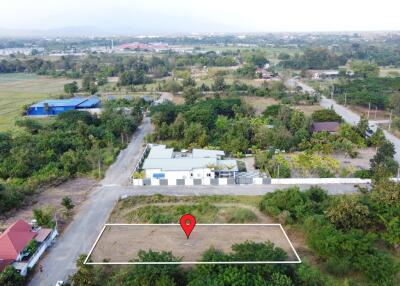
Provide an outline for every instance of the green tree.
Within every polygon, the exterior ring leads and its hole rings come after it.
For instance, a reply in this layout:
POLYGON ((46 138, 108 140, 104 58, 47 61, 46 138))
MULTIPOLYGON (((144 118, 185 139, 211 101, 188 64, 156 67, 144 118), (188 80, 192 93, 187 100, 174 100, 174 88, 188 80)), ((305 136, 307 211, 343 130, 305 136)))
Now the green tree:
POLYGON ((359 134, 361 137, 365 137, 368 129, 369 129, 369 123, 367 118, 363 115, 362 115, 359 122, 357 124, 356 129, 359 134))
POLYGON ((92 75, 85 75, 82 79, 82 90, 90 93, 91 94, 95 94, 97 91, 98 90, 96 82, 96 78, 92 75))
MULTIPOLYGON (((398 169, 398 163, 394 160, 395 150, 393 143, 389 142, 390 141, 385 140, 385 142, 381 144, 378 148, 377 152, 370 162, 371 164, 371 170, 372 174, 376 174, 381 173, 385 169, 387 176, 392 176, 396 174, 398 169)), ((375 178, 380 179, 385 179, 381 176, 375 176, 375 178)))
POLYGON ((198 90, 192 87, 185 87, 183 91, 183 95, 186 104, 192 104, 196 102, 201 96, 201 95, 198 90))
POLYGON ((225 81, 223 76, 217 76, 214 80, 214 82, 212 86, 212 90, 215 91, 224 91, 226 87, 225 81))
POLYGON ((333 109, 320 109, 322 110, 318 110, 312 113, 311 117, 314 122, 340 122, 342 121, 342 117, 336 113, 333 109))
POLYGON ((70 282, 71 281, 74 286, 95 286, 97 285, 96 280, 96 274, 93 265, 89 265, 84 263, 86 256, 87 255, 81 254, 78 259, 76 263, 76 266, 77 270, 75 274, 69 277, 70 282))
POLYGON ((70 197, 67 196, 62 198, 61 205, 68 211, 72 210, 75 206, 72 201, 70 197))
POLYGON ((29 241, 24 250, 25 251, 32 255, 37 251, 39 244, 36 240, 33 239, 29 241))
POLYGON ((327 209, 326 214, 327 218, 338 228, 346 230, 349 230, 353 228, 366 229, 370 225, 370 221, 369 217, 370 215, 368 206, 365 205, 360 202, 357 197, 340 197, 339 199, 335 199, 331 204, 331 206, 327 209))
POLYGON ((33 209, 33 213, 34 217, 37 222, 39 226, 41 226, 49 228, 53 228, 55 225, 55 221, 53 220, 55 211, 53 207, 47 206, 48 207, 43 207, 39 209, 37 208, 33 209))
POLYGON ((77 83, 78 82, 74 81, 71 83, 65 84, 64 87, 64 92, 70 95, 72 95, 77 92, 78 92, 79 88, 77 83))
POLYGON ((22 286, 25 284, 25 280, 24 277, 20 275, 15 268, 11 266, 7 266, 0 274, 0 285, 5 286, 22 286))
POLYGON ((373 134, 370 138, 370 142, 373 143, 371 144, 378 147, 386 141, 386 139, 383 130, 380 128, 378 128, 373 134))
POLYGON ((350 66, 354 73, 355 78, 356 77, 363 78, 363 79, 370 78, 378 77, 379 75, 380 70, 378 65, 374 63, 370 63, 365 61, 352 61, 350 66))

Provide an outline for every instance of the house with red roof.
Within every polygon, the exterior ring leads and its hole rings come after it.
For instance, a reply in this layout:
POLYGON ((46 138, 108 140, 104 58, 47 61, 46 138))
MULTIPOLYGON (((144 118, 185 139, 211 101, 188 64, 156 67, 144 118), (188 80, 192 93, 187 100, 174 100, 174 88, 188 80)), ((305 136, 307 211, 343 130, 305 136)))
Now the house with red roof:
POLYGON ((9 265, 11 265, 19 271, 22 275, 26 275, 28 270, 33 267, 47 248, 58 234, 57 229, 49 229, 38 227, 34 227, 23 220, 18 220, 3 232, 0 236, 0 272, 9 265), (30 253, 27 249, 28 245, 32 240, 36 242, 37 248, 34 253, 30 253))

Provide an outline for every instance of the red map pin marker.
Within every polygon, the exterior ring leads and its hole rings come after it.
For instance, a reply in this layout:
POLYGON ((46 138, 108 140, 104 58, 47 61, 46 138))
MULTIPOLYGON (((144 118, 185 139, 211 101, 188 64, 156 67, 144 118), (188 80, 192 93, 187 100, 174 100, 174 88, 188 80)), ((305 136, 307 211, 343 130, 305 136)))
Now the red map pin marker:
POLYGON ((184 214, 180 219, 180 224, 182 228, 186 235, 187 239, 188 239, 196 224, 196 220, 194 216, 189 214, 184 214))

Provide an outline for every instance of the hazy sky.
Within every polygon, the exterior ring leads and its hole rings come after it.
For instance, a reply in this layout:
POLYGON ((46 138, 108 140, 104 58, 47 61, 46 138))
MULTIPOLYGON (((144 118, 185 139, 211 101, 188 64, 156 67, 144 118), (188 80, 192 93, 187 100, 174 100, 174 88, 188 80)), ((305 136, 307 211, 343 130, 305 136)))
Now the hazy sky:
POLYGON ((0 28, 13 29, 51 29, 63 27, 86 26, 93 26, 105 31, 113 31, 127 29, 133 34, 148 33, 211 32, 257 32, 280 31, 321 31, 366 30, 400 30, 400 21, 399 17, 400 5, 400 0, 253 0, 237 1, 231 0, 94 0, 2 0, 0 11, 0 28))

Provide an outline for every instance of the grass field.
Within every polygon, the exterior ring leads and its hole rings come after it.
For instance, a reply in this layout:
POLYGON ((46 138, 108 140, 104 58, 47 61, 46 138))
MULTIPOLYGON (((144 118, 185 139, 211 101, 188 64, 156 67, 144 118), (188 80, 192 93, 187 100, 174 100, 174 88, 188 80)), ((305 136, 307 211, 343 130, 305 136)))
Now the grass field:
POLYGON ((71 82, 73 80, 62 78, 54 78, 39 76, 32 74, 23 74, 19 73, 17 74, 0 74, 0 131, 7 131, 15 128, 15 120, 21 116, 22 109, 24 105, 29 104, 48 98, 55 98, 59 95, 64 94, 63 90, 64 84, 71 82))

